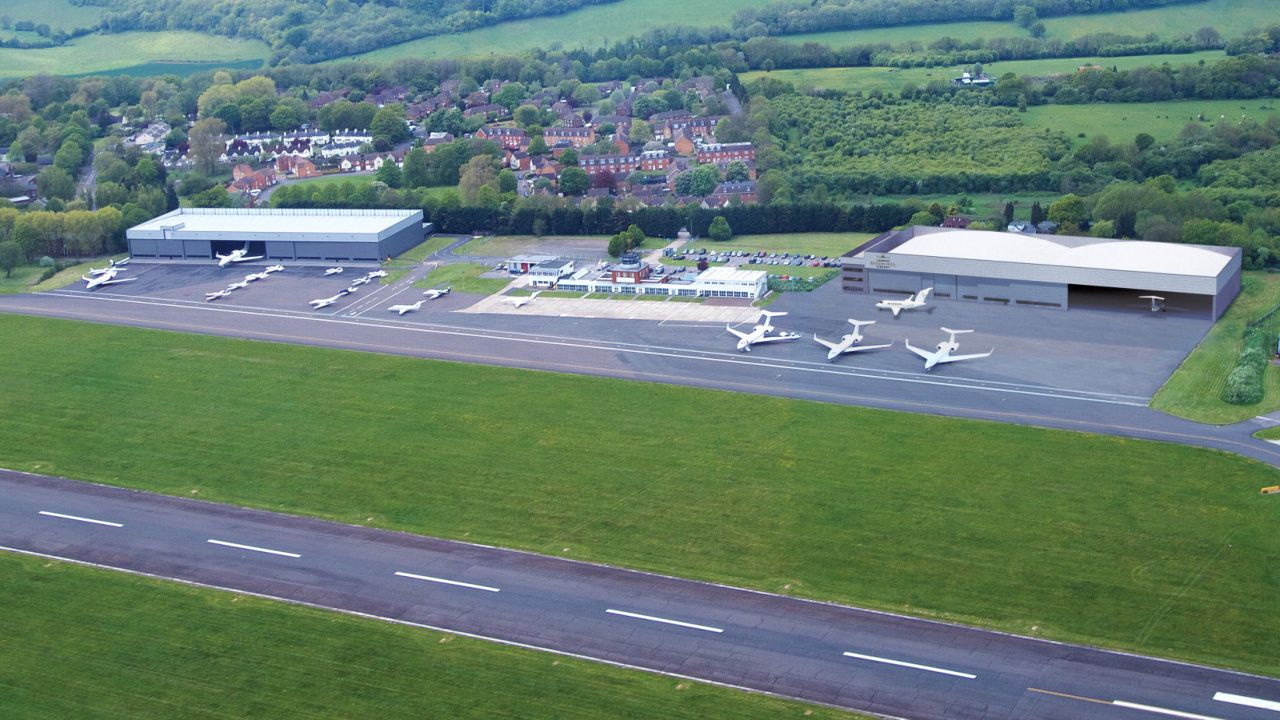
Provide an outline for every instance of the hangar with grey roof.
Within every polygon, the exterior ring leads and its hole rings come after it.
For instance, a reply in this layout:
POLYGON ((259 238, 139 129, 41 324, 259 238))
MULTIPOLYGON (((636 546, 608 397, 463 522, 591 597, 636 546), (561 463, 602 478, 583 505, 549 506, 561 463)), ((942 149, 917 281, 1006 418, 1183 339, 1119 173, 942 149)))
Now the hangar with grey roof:
POLYGON ((932 286, 936 298, 1052 308, 1139 309, 1152 307, 1141 295, 1156 295, 1166 298, 1166 308, 1218 318, 1240 293, 1242 257, 1240 248, 1054 235, 1040 235, 916 226, 881 234, 843 256, 842 287, 847 293, 910 294, 932 286))
POLYGON ((180 208, 128 229, 126 235, 131 256, 139 259, 204 260, 247 247, 251 256, 263 255, 268 261, 375 262, 388 257, 394 257, 421 243, 424 238, 423 214, 421 210, 379 209, 204 209, 180 208))

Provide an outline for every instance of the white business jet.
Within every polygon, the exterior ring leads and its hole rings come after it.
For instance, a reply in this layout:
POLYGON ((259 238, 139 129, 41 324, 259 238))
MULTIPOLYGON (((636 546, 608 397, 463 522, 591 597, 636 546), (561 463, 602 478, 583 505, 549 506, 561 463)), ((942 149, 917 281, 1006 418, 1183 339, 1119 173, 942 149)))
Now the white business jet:
POLYGON ((349 293, 346 291, 342 291, 334 295, 326 298, 309 301, 309 304, 315 309, 320 309, 332 305, 349 293))
POLYGON ((781 332, 776 335, 767 334, 774 330, 772 323, 773 317, 786 316, 787 312, 773 312, 761 310, 757 325, 749 332, 739 331, 726 324, 727 331, 739 338, 736 349, 741 352, 749 352, 751 346, 755 344, 771 342, 791 341, 801 338, 798 333, 781 332))
POLYGON ((345 268, 340 266, 326 269, 323 274, 325 277, 343 273, 345 268))
POLYGON ((277 264, 277 265, 268 266, 263 272, 268 274, 272 273, 281 272, 285 269, 285 266, 277 264))
POLYGON ((353 283, 352 285, 345 289, 344 294, 352 294, 358 292, 361 283, 353 283))
POLYGON ((864 339, 860 327, 873 324, 877 321, 860 321, 853 319, 847 320, 854 328, 853 332, 844 335, 839 342, 831 342, 814 335, 814 340, 829 349, 827 357, 828 361, 833 361, 842 354, 891 347, 892 343, 877 345, 858 345, 864 339))
POLYGON ((423 292, 423 295, 432 300, 439 298, 450 293, 453 287, 449 286, 442 289, 438 288, 430 289, 423 292))
POLYGON ((533 291, 529 296, 517 297, 506 297, 501 300, 502 303, 511 305, 515 308, 518 309, 531 302, 543 291, 533 291))
POLYGON ((353 280, 351 284, 352 287, 358 287, 365 284, 369 283, 372 279, 367 276, 362 276, 353 280))
POLYGON ((938 364, 989 357, 994 352, 994 348, 990 351, 985 353, 962 355, 952 355, 951 353, 958 349, 957 335, 975 332, 971 330, 954 330, 944 327, 940 329, 949 334, 948 340, 938 343, 936 351, 929 351, 912 346, 907 339, 906 347, 911 351, 925 360, 925 370, 928 371, 938 364))
POLYGON ((927 298, 933 289, 931 286, 902 300, 883 300, 877 303, 876 307, 880 309, 887 309, 892 311, 894 317, 897 318, 902 310, 908 310, 922 307, 926 304, 927 298))
POLYGON ((224 267, 237 263, 261 259, 265 256, 248 256, 249 250, 247 244, 244 248, 235 250, 226 255, 218 254, 214 254, 218 261, 218 267, 224 267))
POLYGON ((264 271, 262 272, 249 274, 244 277, 245 282, 251 282, 259 280, 267 279, 271 275, 264 271))
POLYGON ((388 311, 397 312, 399 316, 409 312, 418 311, 426 300, 420 300, 415 303, 409 304, 393 305, 388 307, 388 311))
POLYGON ((387 271, 379 269, 379 270, 372 271, 367 274, 367 277, 371 279, 376 278, 380 278, 385 277, 389 274, 387 271))
POLYGON ((205 301, 210 302, 227 297, 231 294, 231 289, 224 289, 219 291, 211 292, 205 294, 205 301))
POLYGON ((82 279, 87 283, 85 289, 90 291, 103 286, 129 282, 138 278, 116 278, 119 271, 116 267, 108 267, 95 276, 83 275, 82 279))
POLYGON ((1159 296, 1150 295, 1146 296, 1140 296, 1140 299, 1150 300, 1151 304, 1150 312, 1161 312, 1166 311, 1165 298, 1159 296))
POLYGON ((87 274, 92 277, 98 276, 114 268, 121 268, 127 265, 131 258, 127 257, 119 261, 113 260, 109 260, 109 264, 107 267, 99 269, 90 269, 87 274))
POLYGON ((241 289, 245 288, 250 284, 250 280, 246 279, 238 282, 230 283, 225 290, 229 291, 241 289))

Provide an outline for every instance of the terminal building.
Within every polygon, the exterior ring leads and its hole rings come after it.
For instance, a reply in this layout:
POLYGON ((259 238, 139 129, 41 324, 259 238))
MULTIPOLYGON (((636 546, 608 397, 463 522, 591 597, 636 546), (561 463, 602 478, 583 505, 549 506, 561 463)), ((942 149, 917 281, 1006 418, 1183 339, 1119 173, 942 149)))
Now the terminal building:
POLYGON ((1166 298, 1166 307, 1218 319, 1240 291, 1242 259, 1240 248, 1051 235, 1039 235, 916 226, 879 235, 842 257, 842 285, 845 292, 883 295, 910 294, 932 286, 936 298, 1010 305, 1058 308, 1130 309, 1151 308, 1151 304, 1138 296, 1157 295, 1166 298))
POLYGON ((344 209, 201 209, 181 208, 128 229, 126 235, 131 257, 142 259, 187 260, 207 260, 247 246, 250 256, 265 256, 266 261, 375 262, 401 254, 425 240, 422 210, 344 209))
POLYGON ((557 290, 588 293, 631 294, 691 297, 760 298, 767 290, 767 274, 762 271, 749 271, 726 267, 714 267, 701 272, 684 268, 671 268, 661 265, 653 266, 643 262, 633 253, 623 254, 619 262, 580 270, 559 279, 555 286, 557 290))

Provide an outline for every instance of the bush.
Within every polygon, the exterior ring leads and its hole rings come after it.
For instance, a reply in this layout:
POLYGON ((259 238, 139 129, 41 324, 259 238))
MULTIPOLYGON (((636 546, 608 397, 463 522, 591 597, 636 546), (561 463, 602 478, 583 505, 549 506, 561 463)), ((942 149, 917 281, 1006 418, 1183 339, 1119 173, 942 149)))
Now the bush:
POLYGON ((56 261, 52 257, 48 256, 43 256, 38 260, 38 265, 43 268, 50 268, 56 266, 56 261))
POLYGON ((1265 394, 1264 383, 1265 375, 1270 359, 1270 334, 1262 323, 1249 326, 1246 332, 1245 343, 1237 363, 1228 376, 1221 397, 1224 402, 1237 405, 1251 405, 1261 402, 1265 394))

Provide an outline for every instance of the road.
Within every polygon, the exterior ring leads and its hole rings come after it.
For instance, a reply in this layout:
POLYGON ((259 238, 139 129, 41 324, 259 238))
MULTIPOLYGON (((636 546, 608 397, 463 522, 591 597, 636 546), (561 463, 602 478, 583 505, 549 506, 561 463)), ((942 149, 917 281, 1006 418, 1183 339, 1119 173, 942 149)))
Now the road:
POLYGON ((0 545, 6 550, 36 554, 269 597, 861 711, 911 719, 1134 720, 1168 717, 1208 720, 1277 720, 1280 716, 1280 680, 1065 644, 502 549, 345 525, 9 471, 0 471, 0 545))
MULTIPOLYGON (((724 347, 722 328, 619 320, 533 319, 524 316, 457 313, 477 299, 456 294, 432 302, 430 310, 396 319, 379 308, 413 295, 407 282, 386 286, 321 313, 251 305, 213 305, 199 301, 126 294, 146 290, 145 280, 121 292, 72 290, 0 297, 0 311, 374 352, 605 376, 1013 423, 1179 443, 1234 452, 1280 467, 1280 447, 1251 437, 1252 432, 1277 422, 1263 418, 1226 426, 1203 425, 1147 408, 1149 396, 1102 389, 1087 378, 1110 349, 1130 339, 1123 328, 1104 345, 1080 345, 1031 337, 1002 339, 1000 352, 985 365, 931 373, 903 366, 895 356, 857 358, 834 364, 811 359, 812 349, 798 344, 742 355, 724 347), (1035 383, 1013 373, 1037 363, 1055 363, 1036 370, 1036 377, 1058 376, 1059 384, 1035 383), (986 372, 1002 359, 1011 374, 986 372), (1071 371, 1084 380, 1066 382, 1071 371)), ((1084 322, 1069 312, 1029 316, 1039 324, 1084 322)), ((281 277, 253 292, 295 294, 302 292, 281 277)), ((1129 350, 1123 350, 1106 372, 1113 375, 1144 364, 1129 361, 1129 350)), ((909 320, 924 327, 937 321, 923 316, 909 320)), ((1090 334, 1100 337, 1109 330, 1100 324, 1090 334)), ((790 319, 803 320, 802 310, 794 307, 790 319)), ((1044 329, 1070 338, 1066 330, 1044 329)))

